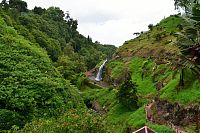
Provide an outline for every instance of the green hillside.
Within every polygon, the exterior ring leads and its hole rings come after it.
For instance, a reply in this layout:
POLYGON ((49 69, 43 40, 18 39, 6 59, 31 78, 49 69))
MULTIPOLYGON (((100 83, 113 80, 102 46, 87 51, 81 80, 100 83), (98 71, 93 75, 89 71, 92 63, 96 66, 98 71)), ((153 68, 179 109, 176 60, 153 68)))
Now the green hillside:
POLYGON ((172 15, 162 20, 156 25, 149 24, 149 30, 135 33, 136 37, 126 42, 118 48, 108 44, 104 45, 96 41, 94 42, 90 36, 85 37, 77 31, 78 21, 70 16, 69 12, 63 12, 59 7, 51 7, 46 9, 41 7, 36 7, 31 10, 27 9, 27 3, 20 0, 11 0, 7 1, 3 0, 0 4, 0 132, 14 132, 25 133, 29 132, 40 133, 74 133, 78 132, 83 133, 121 133, 125 132, 129 133, 139 129, 146 125, 159 133, 172 133, 177 129, 190 133, 200 132, 200 121, 198 121, 200 105, 200 41, 199 36, 200 30, 199 21, 200 15, 199 4, 189 1, 185 3, 180 0, 175 0, 175 4, 176 8, 184 7, 186 14, 172 15), (101 67, 103 80, 99 81, 94 80, 104 60, 107 59, 105 66, 101 67))
POLYGON ((30 120, 34 117, 39 116, 39 117, 56 116, 62 113, 63 109, 71 108, 71 106, 80 107, 78 106, 83 106, 80 96, 77 95, 77 89, 69 84, 70 82, 62 78, 61 74, 54 67, 52 62, 49 58, 46 51, 38 47, 28 40, 27 40, 22 36, 18 35, 16 30, 12 27, 6 25, 2 18, 0 18, 1 28, 0 49, 0 53, 1 79, 1 99, 0 97, 1 104, 0 115, 1 113, 1 118, 0 129, 9 129, 12 125, 23 126, 26 121, 30 120))
POLYGON ((82 78, 85 78, 82 73, 96 66, 97 63, 106 58, 111 58, 112 54, 115 51, 116 47, 112 45, 103 45, 98 43, 94 43, 90 37, 85 37, 76 30, 78 25, 77 20, 72 19, 69 14, 65 15, 63 11, 56 7, 51 7, 47 9, 36 7, 32 10, 28 10, 26 2, 19 0, 20 1, 1 2, 0 13, 0 97, 0 132, 11 132, 14 130, 22 129, 25 125, 25 129, 19 132, 28 132, 32 131, 37 132, 61 132, 83 131, 87 132, 92 131, 104 131, 104 128, 99 128, 104 125, 97 121, 101 119, 99 115, 92 112, 87 109, 77 87, 82 78))
POLYGON ((132 76, 132 80, 138 84, 138 91, 139 95, 156 95, 156 89, 159 90, 160 95, 162 99, 166 99, 175 102, 179 102, 185 104, 191 104, 191 102, 198 102, 200 98, 198 90, 199 88, 199 84, 195 75, 195 73, 188 68, 185 69, 185 75, 187 75, 183 81, 187 83, 181 92, 177 94, 175 89, 179 82, 179 75, 178 70, 174 71, 175 67, 172 61, 179 57, 180 51, 176 44, 177 38, 175 33, 180 32, 179 25, 188 25, 182 18, 177 15, 171 16, 163 20, 158 24, 153 27, 153 29, 142 34, 138 37, 127 42, 118 49, 113 60, 108 64, 108 72, 110 71, 111 75, 110 76, 111 79, 120 83, 119 76, 123 80, 124 75, 123 71, 126 72, 131 72, 132 76), (193 91, 196 93, 192 93, 192 98, 187 91, 193 91), (159 85, 162 81, 163 86, 159 87, 159 85))

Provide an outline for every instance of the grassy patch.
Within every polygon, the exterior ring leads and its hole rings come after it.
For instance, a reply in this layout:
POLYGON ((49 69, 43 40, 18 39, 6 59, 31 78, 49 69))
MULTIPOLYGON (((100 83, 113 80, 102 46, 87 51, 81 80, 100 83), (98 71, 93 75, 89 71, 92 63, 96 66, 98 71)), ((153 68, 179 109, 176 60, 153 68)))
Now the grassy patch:
POLYGON ((111 124, 112 124, 116 125, 120 123, 121 125, 121 122, 125 122, 132 112, 133 111, 128 110, 127 108, 122 105, 117 103, 118 104, 114 104, 116 105, 114 106, 109 110, 106 120, 111 124))
POLYGON ((200 85, 199 81, 195 80, 194 77, 190 76, 193 74, 189 71, 184 72, 186 73, 185 74, 185 75, 189 76, 185 78, 185 87, 183 88, 177 93, 176 88, 179 83, 179 74, 176 75, 175 79, 171 80, 161 91, 161 99, 166 100, 168 100, 172 102, 176 102, 187 105, 188 104, 198 102, 200 101, 200 85))
POLYGON ((150 124, 148 124, 149 127, 158 133, 174 133, 174 131, 170 128, 164 125, 150 124))
MULTIPOLYGON (((160 98, 163 99, 171 99, 172 95, 176 93, 176 89, 175 88, 178 84, 179 80, 176 76, 176 78, 172 80, 163 88, 162 89, 160 93, 161 94, 160 98)), ((174 100, 173 98, 172 100, 174 100)))
POLYGON ((145 60, 141 58, 134 58, 131 63, 130 66, 129 66, 132 73, 132 80, 138 85, 137 90, 138 96, 142 98, 146 99, 145 97, 149 95, 153 95, 156 94, 156 89, 152 80, 151 72, 153 64, 154 63, 150 60, 146 60, 146 61, 145 60), (143 69, 143 68, 147 70, 144 70, 146 71, 143 77, 143 80, 142 77, 142 72, 144 71, 143 69), (144 62, 145 62, 147 62, 145 63, 146 65, 144 66, 144 62))
POLYGON ((128 126, 129 124, 132 128, 137 129, 138 129, 144 126, 146 122, 146 119, 144 107, 141 107, 138 109, 130 115, 128 121, 128 126))
POLYGON ((167 78, 169 81, 168 77, 169 78, 171 79, 173 72, 168 64, 160 64, 162 65, 158 65, 156 70, 154 74, 156 75, 154 80, 157 81, 161 81, 161 80, 165 81, 165 79, 167 83, 167 78))
POLYGON ((138 128, 142 127, 144 125, 145 121, 145 115, 144 108, 142 107, 135 111, 131 111, 127 108, 119 103, 117 98, 116 97, 116 90, 110 90, 110 91, 107 89, 89 89, 82 92, 82 95, 84 99, 97 100, 101 105, 106 107, 107 109, 107 113, 105 117, 105 121, 106 121, 108 127, 109 127, 114 130, 111 132, 125 132, 127 127, 138 128))
POLYGON ((107 111, 108 111, 105 117, 105 120, 109 128, 115 130, 111 132, 121 132, 125 129, 122 128, 126 128, 126 124, 124 123, 123 123, 129 116, 131 112, 125 107, 118 103, 118 101, 116 97, 116 90, 102 89, 89 89, 82 92, 82 95, 84 99, 88 99, 92 101, 95 100, 97 100, 101 105, 102 106, 106 107, 107 111))
POLYGON ((171 16, 167 18, 162 20, 159 25, 165 29, 166 31, 171 32, 176 32, 178 29, 178 25, 182 23, 183 23, 183 19, 177 15, 173 15, 175 16, 171 16))
MULTIPOLYGON (((117 102, 118 104, 118 99, 116 97, 116 90, 102 89, 89 89, 87 90, 83 91, 85 92, 81 92, 83 98, 85 102, 94 101, 96 100, 107 112, 111 112, 110 111, 116 104, 117 102)), ((111 124, 110 126, 112 126, 111 124)))
POLYGON ((114 78, 119 78, 122 74, 123 76, 124 70, 124 63, 119 61, 113 61, 109 63, 108 66, 111 71, 111 77, 114 78))

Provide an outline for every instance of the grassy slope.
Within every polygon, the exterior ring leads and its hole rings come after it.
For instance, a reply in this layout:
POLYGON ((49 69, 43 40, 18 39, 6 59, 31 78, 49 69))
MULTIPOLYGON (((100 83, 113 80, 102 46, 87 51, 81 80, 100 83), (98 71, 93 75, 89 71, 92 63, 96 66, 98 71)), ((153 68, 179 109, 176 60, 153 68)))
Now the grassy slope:
POLYGON ((104 119, 105 120, 101 122, 105 122, 108 127, 109 127, 110 131, 110 132, 117 133, 125 132, 128 129, 126 128, 131 128, 132 131, 140 128, 145 125, 149 125, 153 129, 159 132, 160 131, 161 132, 172 133, 172 131, 167 127, 163 125, 156 125, 149 123, 146 122, 145 115, 144 106, 142 106, 138 109, 134 111, 131 111, 119 103, 116 97, 116 94, 117 90, 115 89, 111 90, 107 89, 89 89, 82 92, 82 95, 85 100, 88 100, 92 101, 97 100, 101 105, 101 106, 106 108, 107 114, 103 116, 104 119))
POLYGON ((126 69, 130 70, 132 74, 132 80, 135 81, 138 86, 138 95, 144 98, 150 98, 156 95, 156 86, 161 80, 164 86, 160 92, 161 97, 164 101, 164 99, 169 100, 173 102, 178 102, 182 104, 188 105, 192 103, 199 102, 200 97, 198 89, 200 88, 199 82, 195 80, 194 75, 190 70, 185 70, 185 75, 187 75, 187 78, 185 78, 186 86, 177 94, 175 87, 179 84, 179 73, 174 74, 173 69, 170 65, 166 59, 166 57, 172 57, 179 53, 179 49, 175 46, 176 38, 174 33, 179 31, 179 25, 184 24, 182 19, 176 15, 162 20, 160 23, 153 27, 152 31, 148 31, 136 38, 129 41, 125 42, 125 44, 120 47, 115 54, 121 58, 114 59, 108 66, 112 78, 116 79, 123 76, 122 71, 126 69), (146 73, 142 81, 142 72, 146 73), (165 62, 161 64, 157 63, 158 61, 165 62))
POLYGON ((153 56, 157 56, 161 54, 165 51, 173 53, 178 51, 177 47, 173 45, 175 41, 175 38, 173 34, 174 33, 178 30, 177 26, 181 23, 182 19, 177 16, 171 16, 171 17, 164 19, 158 24, 157 25, 153 27, 152 31, 148 31, 136 38, 125 42, 119 49, 117 53, 118 54, 122 57, 125 58, 129 56, 132 57, 133 55, 136 56, 144 57, 153 56))

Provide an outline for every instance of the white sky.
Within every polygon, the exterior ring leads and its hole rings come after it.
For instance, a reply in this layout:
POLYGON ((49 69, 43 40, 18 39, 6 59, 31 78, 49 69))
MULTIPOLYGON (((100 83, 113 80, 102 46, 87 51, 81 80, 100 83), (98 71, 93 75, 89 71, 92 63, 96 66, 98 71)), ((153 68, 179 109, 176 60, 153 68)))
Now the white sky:
POLYGON ((135 32, 139 32, 148 30, 148 24, 156 24, 162 19, 172 14, 176 14, 176 11, 174 11, 174 0, 23 0, 27 2, 29 9, 33 9, 36 5, 45 8, 47 8, 51 6, 60 7, 64 12, 69 11, 71 17, 78 20, 78 31, 87 37, 89 35, 94 41, 98 41, 104 44, 113 44, 117 46, 121 45, 126 41, 130 39, 134 38, 133 33, 135 32))

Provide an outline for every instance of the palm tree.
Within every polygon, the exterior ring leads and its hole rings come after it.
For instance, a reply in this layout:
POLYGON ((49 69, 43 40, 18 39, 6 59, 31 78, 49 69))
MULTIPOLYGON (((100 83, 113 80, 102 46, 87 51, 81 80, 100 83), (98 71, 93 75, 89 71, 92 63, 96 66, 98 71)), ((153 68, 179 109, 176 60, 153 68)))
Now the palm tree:
MULTIPOLYGON (((193 15, 188 16, 184 16, 183 18, 187 24, 183 29, 182 32, 180 32, 176 34, 178 38, 177 39, 177 43, 176 43, 178 47, 179 47, 181 51, 180 55, 182 59, 185 63, 183 64, 191 68, 195 68, 198 70, 199 70, 200 60, 200 9, 199 11, 199 16, 193 15)), ((200 8, 200 5, 199 6, 200 8)))
POLYGON ((186 15, 182 16, 180 16, 184 19, 185 25, 183 26, 183 30, 180 32, 176 33, 177 37, 177 40, 176 45, 179 47, 180 51, 179 55, 177 57, 173 58, 170 59, 173 66, 175 66, 175 71, 180 73, 180 79, 178 89, 177 91, 179 91, 179 89, 184 87, 184 71, 187 69, 191 69, 196 75, 200 75, 200 3, 199 5, 198 1, 192 0, 175 0, 179 6, 184 7, 186 12, 187 12, 186 15))

